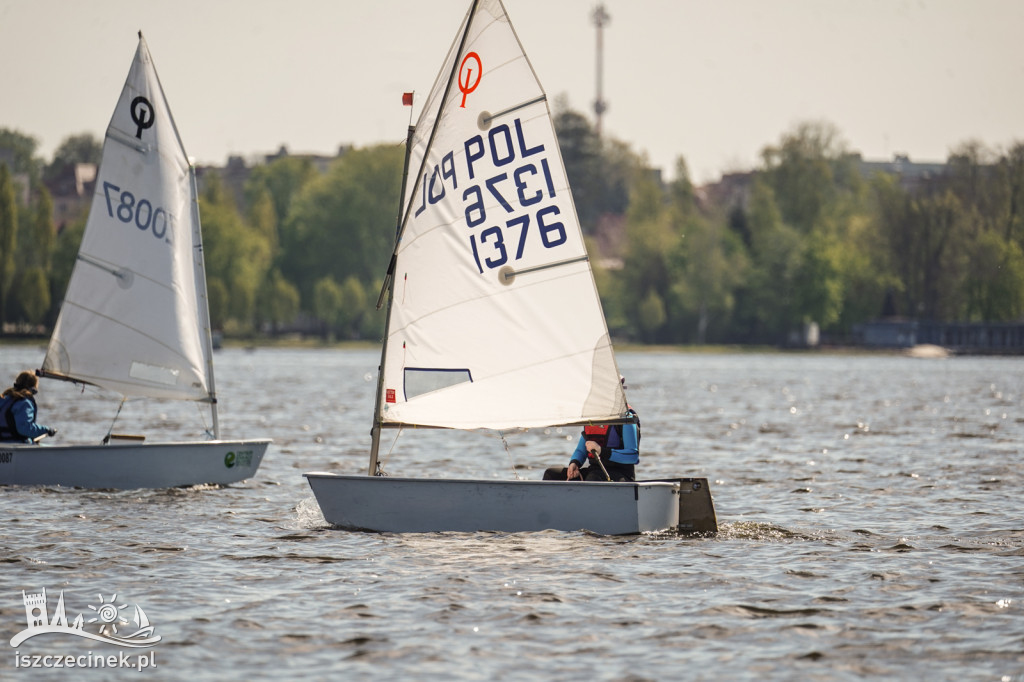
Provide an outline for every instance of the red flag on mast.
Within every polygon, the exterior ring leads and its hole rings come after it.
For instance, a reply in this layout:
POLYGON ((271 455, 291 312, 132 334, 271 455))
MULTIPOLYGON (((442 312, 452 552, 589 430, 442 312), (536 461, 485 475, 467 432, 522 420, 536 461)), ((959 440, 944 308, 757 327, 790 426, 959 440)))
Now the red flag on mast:
POLYGON ((402 100, 402 104, 405 106, 413 106, 413 92, 407 92, 403 93, 402 100))

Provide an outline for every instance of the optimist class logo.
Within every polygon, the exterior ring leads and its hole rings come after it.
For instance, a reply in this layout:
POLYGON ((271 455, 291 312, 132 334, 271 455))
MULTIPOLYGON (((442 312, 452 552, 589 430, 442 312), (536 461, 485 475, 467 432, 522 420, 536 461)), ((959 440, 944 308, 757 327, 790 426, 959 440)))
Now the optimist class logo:
POLYGON ((465 108, 466 99, 467 95, 473 92, 478 86, 482 77, 482 63, 479 55, 475 52, 468 52, 464 58, 460 66, 458 82, 459 88, 463 95, 460 108, 465 108), (467 65, 473 59, 476 63, 476 81, 472 80, 474 74, 473 69, 471 64, 467 65), (462 79, 465 72, 465 80, 462 79))

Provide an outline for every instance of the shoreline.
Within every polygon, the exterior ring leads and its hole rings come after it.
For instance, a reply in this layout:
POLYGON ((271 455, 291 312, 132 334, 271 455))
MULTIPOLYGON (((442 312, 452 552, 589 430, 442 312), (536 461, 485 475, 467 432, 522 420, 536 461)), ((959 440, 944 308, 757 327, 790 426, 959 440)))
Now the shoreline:
MULTIPOLYGON (((659 354, 699 354, 716 355, 733 353, 740 354, 796 354, 819 355, 876 355, 907 356, 921 358, 942 358, 960 355, 993 355, 990 353, 955 353, 945 348, 943 353, 932 352, 928 353, 918 352, 917 347, 895 348, 852 346, 823 346, 804 348, 758 345, 723 344, 683 345, 643 344, 632 342, 612 342, 615 352, 629 352, 659 354)), ((229 349, 256 350, 261 348, 272 349, 322 349, 351 350, 380 349, 380 341, 357 340, 327 341, 317 337, 288 337, 276 338, 262 337, 257 339, 226 338, 216 350, 229 349)), ((50 338, 41 336, 0 336, 0 346, 23 347, 37 346, 45 350, 50 338)))

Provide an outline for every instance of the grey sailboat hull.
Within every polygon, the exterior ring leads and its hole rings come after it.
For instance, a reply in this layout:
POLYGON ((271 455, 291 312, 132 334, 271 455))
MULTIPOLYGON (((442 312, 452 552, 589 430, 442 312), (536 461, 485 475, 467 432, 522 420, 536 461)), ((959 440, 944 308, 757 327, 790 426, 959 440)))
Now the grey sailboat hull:
POLYGON ((342 529, 381 532, 459 532, 492 531, 518 532, 554 529, 566 531, 585 530, 600 534, 619 535, 658 531, 713 533, 718 529, 706 479, 671 479, 630 483, 595 483, 540 481, 501 481, 458 479, 420 479, 336 474, 312 472, 305 475, 327 522, 342 529))
POLYGON ((56 485, 72 487, 112 489, 163 488, 204 484, 228 484, 254 477, 269 444, 270 440, 215 440, 193 442, 111 444, 101 445, 29 445, 0 443, 0 485, 56 485))

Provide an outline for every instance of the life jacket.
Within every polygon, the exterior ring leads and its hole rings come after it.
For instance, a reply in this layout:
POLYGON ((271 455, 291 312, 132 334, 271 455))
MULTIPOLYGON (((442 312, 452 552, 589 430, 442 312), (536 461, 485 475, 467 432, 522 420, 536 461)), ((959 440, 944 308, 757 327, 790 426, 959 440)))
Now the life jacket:
POLYGON ((23 441, 28 440, 26 436, 21 435, 18 431, 12 408, 18 400, 30 400, 35 408, 35 401, 31 398, 20 398, 13 395, 8 396, 0 399, 0 441, 23 441))
POLYGON ((599 445, 603 451, 606 445, 610 426, 606 425, 588 425, 583 428, 582 434, 586 441, 593 441, 599 445))
MULTIPOLYGON (((611 454, 609 449, 622 448, 624 444, 622 429, 622 425, 585 425, 582 432, 584 439, 593 441, 599 445, 603 455, 611 454)), ((628 408, 627 415, 631 416, 637 427, 637 440, 638 446, 640 439, 640 422, 638 414, 632 408, 628 408)))
POLYGON ((623 442, 622 429, 621 425, 593 425, 584 427, 583 434, 585 440, 593 441, 599 445, 603 455, 609 455, 611 449, 623 447, 623 442))

